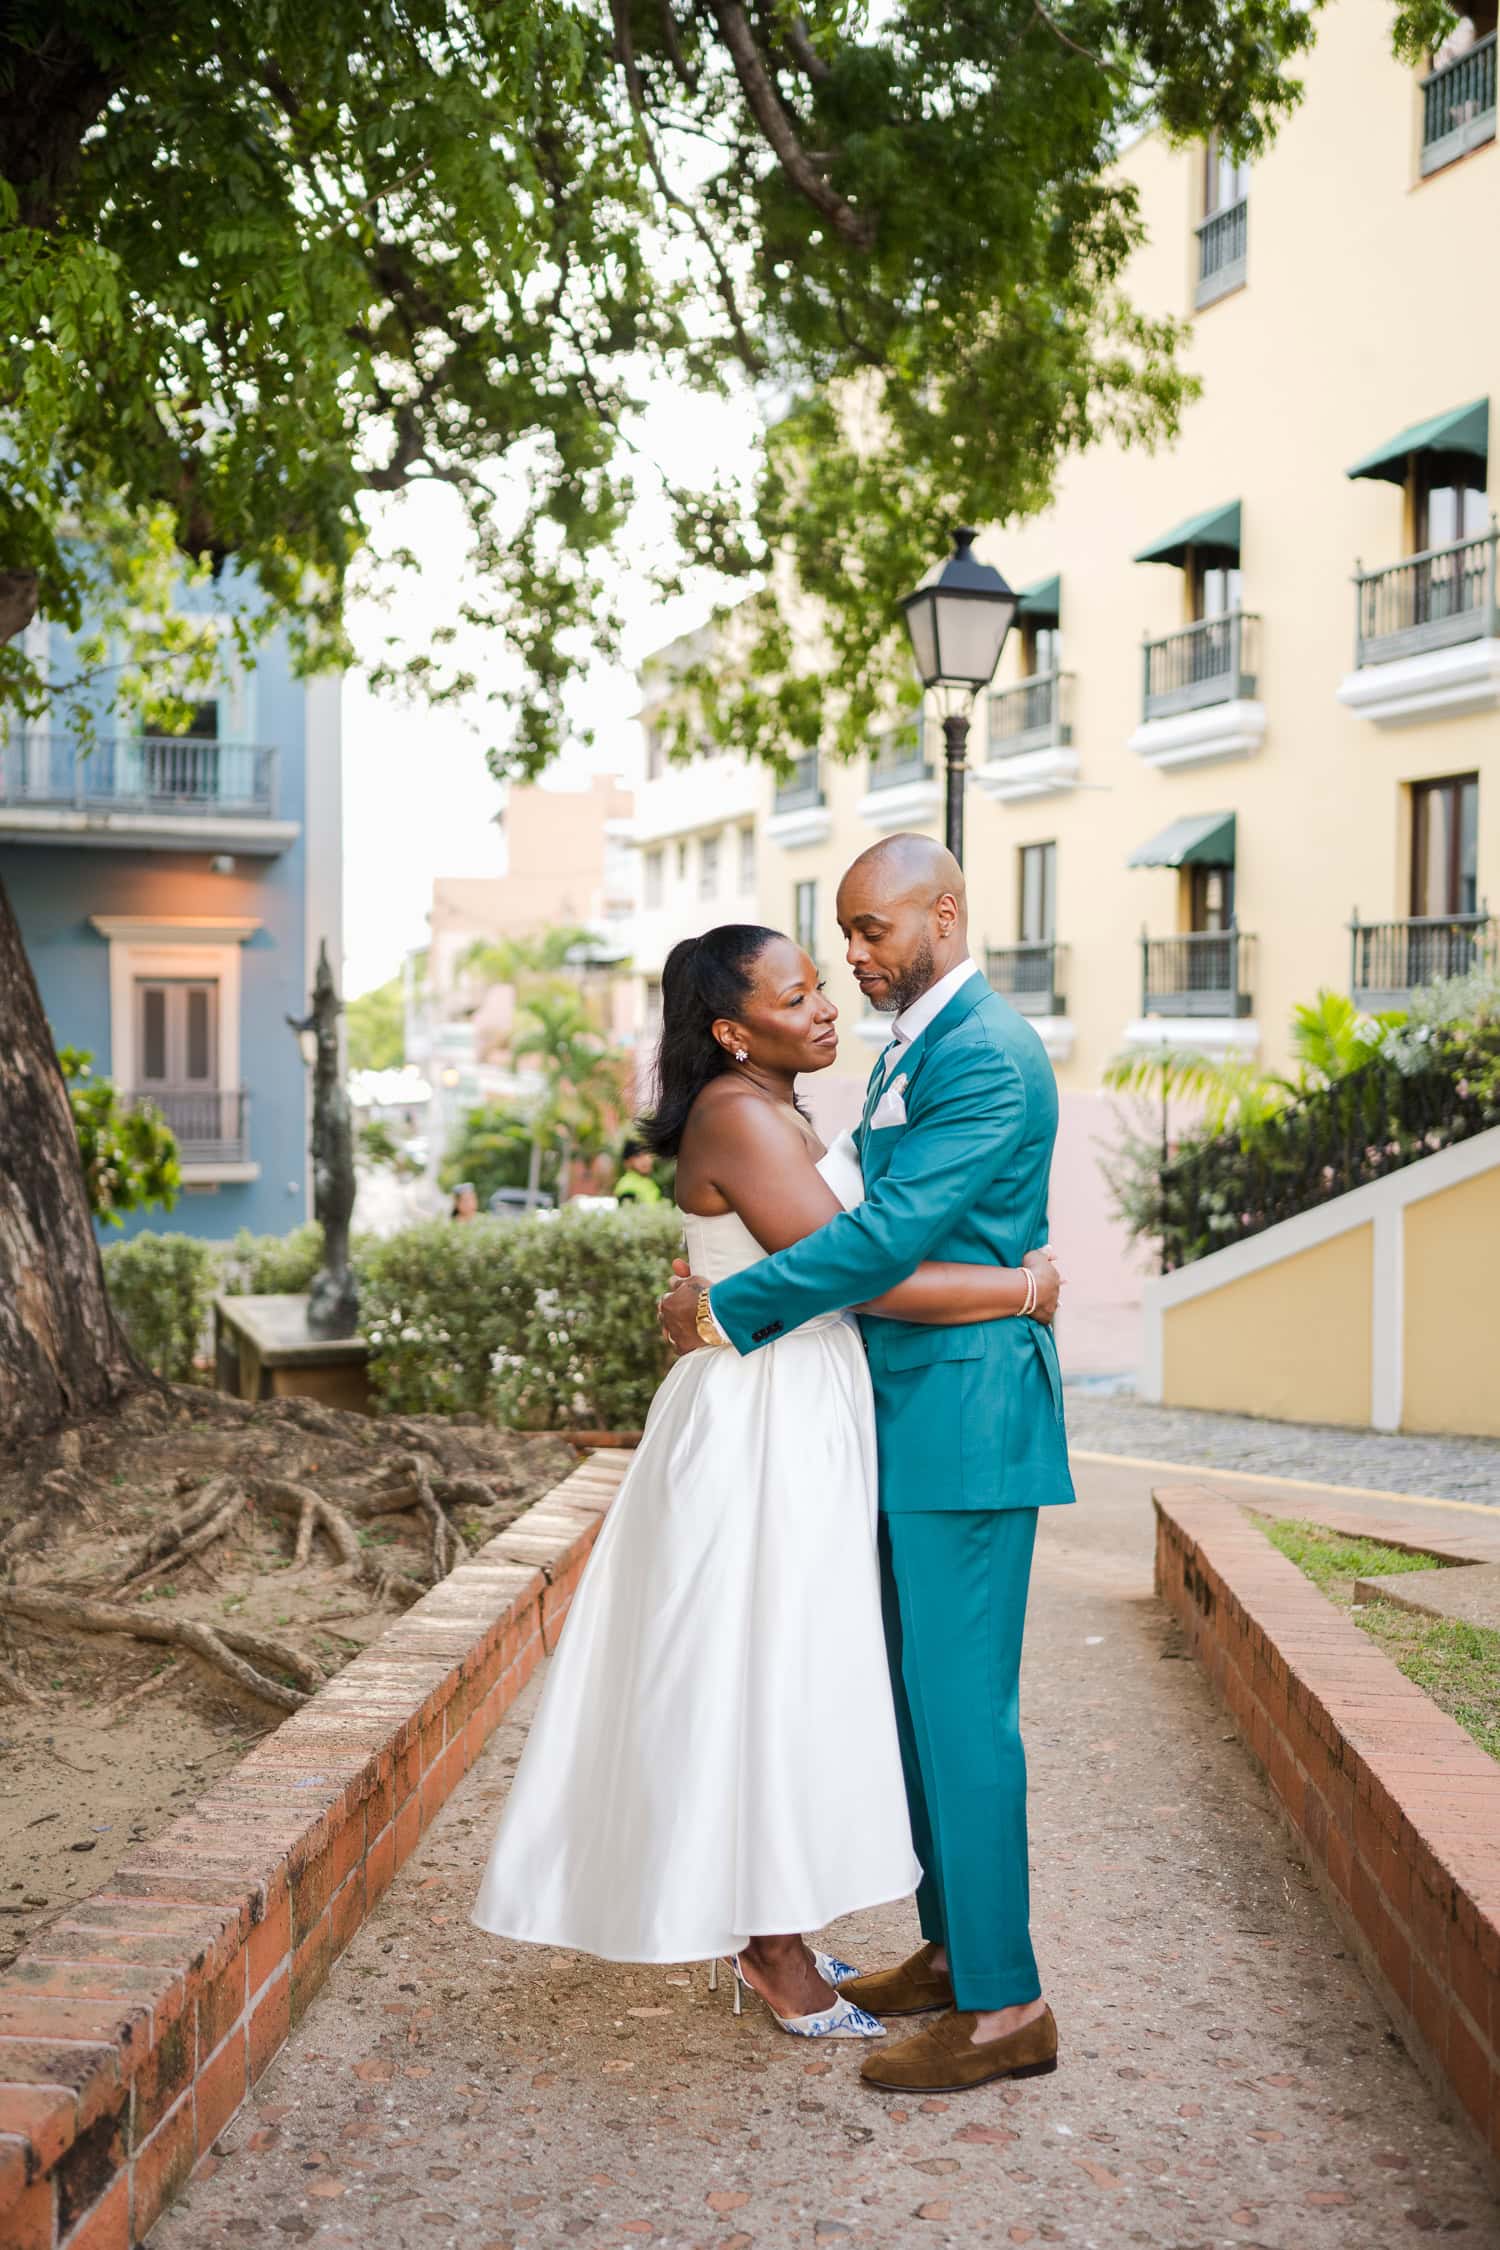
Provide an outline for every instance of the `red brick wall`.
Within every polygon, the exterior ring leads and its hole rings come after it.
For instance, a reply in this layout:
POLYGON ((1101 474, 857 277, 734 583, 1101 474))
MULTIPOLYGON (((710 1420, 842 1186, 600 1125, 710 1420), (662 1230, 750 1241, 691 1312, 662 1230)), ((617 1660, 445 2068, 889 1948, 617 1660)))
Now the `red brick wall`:
POLYGON ((595 1456, 415 1606, 153 1842, 121 1863, 106 1886, 55 1923, 0 1979, 0 2242, 6 2250, 130 2250, 189 2178, 320 1988, 332 1965, 557 1637, 606 1508, 630 1463, 624 1453, 595 1456))
POLYGON ((1500 1768, 1227 1500, 1201 1487, 1157 1492, 1157 1585, 1263 1770, 1289 1825, 1415 2057, 1462 2104, 1493 2163, 1500 2166, 1500 1768))

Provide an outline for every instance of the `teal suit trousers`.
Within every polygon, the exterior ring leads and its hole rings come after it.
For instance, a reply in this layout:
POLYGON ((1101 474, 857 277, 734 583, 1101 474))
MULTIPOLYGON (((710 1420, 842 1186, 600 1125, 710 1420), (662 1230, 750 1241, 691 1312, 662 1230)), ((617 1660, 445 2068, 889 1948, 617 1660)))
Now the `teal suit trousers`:
POLYGON ((987 1511, 891 1511, 880 1519, 880 1554, 886 1634, 915 1849, 925 1871, 917 1903, 924 1938, 947 1949, 958 2009, 992 2010, 1036 2000, 1042 1990, 1029 1933, 1029 1882, 1025 1759, 1019 1724, 1019 1665, 1038 1511, 1017 1508, 987 1511))

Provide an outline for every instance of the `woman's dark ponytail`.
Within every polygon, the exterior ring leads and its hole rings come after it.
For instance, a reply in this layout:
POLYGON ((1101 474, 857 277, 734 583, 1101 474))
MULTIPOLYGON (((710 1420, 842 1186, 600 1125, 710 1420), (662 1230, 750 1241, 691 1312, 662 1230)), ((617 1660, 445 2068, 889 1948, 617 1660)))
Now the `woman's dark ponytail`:
POLYGON ((755 962, 778 933, 764 926, 731 924, 679 942, 669 953, 662 972, 663 1019, 656 1065, 656 1107, 638 1122, 641 1136, 656 1155, 676 1157, 689 1113, 705 1085, 731 1067, 731 1059, 711 1033, 714 1021, 739 1014, 752 989, 755 962))

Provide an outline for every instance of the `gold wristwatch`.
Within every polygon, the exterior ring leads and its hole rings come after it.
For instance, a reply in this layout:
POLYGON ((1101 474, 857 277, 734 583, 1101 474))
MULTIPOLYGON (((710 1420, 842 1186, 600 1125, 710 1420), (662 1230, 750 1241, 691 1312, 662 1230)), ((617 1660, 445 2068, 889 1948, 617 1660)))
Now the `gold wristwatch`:
POLYGON ((709 1288, 703 1287, 698 1290, 696 1318, 697 1333, 702 1343, 711 1348, 724 1347, 728 1341, 719 1327, 711 1311, 709 1288))

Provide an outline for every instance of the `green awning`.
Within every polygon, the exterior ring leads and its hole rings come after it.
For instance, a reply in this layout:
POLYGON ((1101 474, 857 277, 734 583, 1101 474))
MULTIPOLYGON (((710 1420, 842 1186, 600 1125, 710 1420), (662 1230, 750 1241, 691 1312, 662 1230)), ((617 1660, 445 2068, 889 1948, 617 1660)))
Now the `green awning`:
POLYGON ((1134 556, 1135 562, 1156 562, 1183 566, 1188 548, 1224 551, 1239 557, 1241 531, 1241 504, 1237 501, 1193 516, 1134 556))
POLYGON ((1127 863, 1131 867, 1179 867, 1196 864, 1234 866, 1236 847, 1236 816, 1233 812, 1181 817, 1130 854, 1127 863))
POLYGON ((1488 397, 1412 426, 1356 462, 1346 473, 1350 479, 1377 479, 1403 485, 1406 480, 1409 458, 1418 453, 1445 453, 1466 456, 1483 464, 1487 462, 1488 397))
POLYGON ((1060 576, 1055 575, 1024 588, 1018 596, 1018 613, 1039 623, 1056 625, 1060 617, 1060 576))

